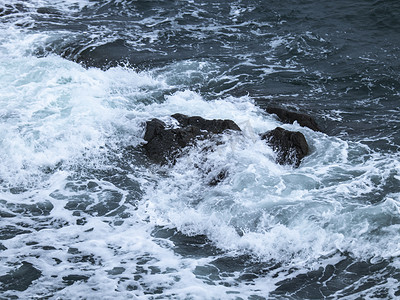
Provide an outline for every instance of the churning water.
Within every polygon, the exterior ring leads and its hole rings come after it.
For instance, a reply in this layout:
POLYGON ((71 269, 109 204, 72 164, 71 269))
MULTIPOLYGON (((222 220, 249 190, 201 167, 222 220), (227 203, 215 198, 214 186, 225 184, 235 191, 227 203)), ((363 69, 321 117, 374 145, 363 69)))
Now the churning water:
POLYGON ((400 296, 400 35, 400 4, 396 1, 216 1, 42 0, 0 1, 0 299, 394 299, 400 296), (172 166, 159 166, 149 162, 142 150, 145 121, 156 117, 168 123, 173 113, 234 120, 242 128, 243 134, 228 133, 220 137, 224 142, 191 148, 172 166), (297 168, 275 164, 275 153, 259 138, 259 134, 279 126, 303 132, 312 151, 297 168), (306 112, 315 117, 325 133, 316 132, 296 124, 283 124, 262 109, 269 104, 306 112), (207 183, 223 169, 229 176, 215 187, 207 183), (206 146, 214 151, 201 151, 206 146))

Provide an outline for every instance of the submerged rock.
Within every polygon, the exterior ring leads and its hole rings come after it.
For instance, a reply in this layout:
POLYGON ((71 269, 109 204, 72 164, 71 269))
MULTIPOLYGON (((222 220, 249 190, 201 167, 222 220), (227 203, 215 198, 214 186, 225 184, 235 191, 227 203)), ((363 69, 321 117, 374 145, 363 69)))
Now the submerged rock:
POLYGON ((213 176, 209 182, 207 183, 211 186, 215 186, 224 181, 227 176, 228 178, 228 171, 226 169, 222 169, 217 175, 213 176))
MULTIPOLYGON (((146 126, 144 138, 147 142, 143 147, 149 159, 156 163, 163 164, 169 163, 174 164, 185 147, 194 145, 196 141, 210 139, 216 134, 220 134, 228 130, 241 131, 237 124, 231 120, 207 120, 201 117, 197 116, 190 117, 182 114, 175 114, 171 116, 178 121, 179 127, 173 128, 169 127, 162 121, 158 119, 153 119, 146 122, 146 126)), ((261 138, 267 141, 267 142, 277 154, 276 163, 284 165, 292 165, 296 167, 300 165, 301 161, 308 153, 308 145, 303 133, 290 131, 278 127, 261 135, 261 138)), ((204 169, 204 174, 208 176, 209 185, 216 185, 224 180, 228 175, 228 170, 212 170, 204 169)), ((202 150, 208 151, 213 149, 207 147, 202 150)), ((201 170, 203 166, 194 165, 201 170)))
POLYGON ((284 123, 288 123, 290 124, 296 121, 303 127, 307 127, 315 131, 321 131, 319 127, 314 118, 306 114, 290 111, 282 108, 274 107, 268 107, 265 109, 268 113, 277 115, 280 120, 284 123))
POLYGON ((173 163, 183 148, 194 144, 196 140, 203 140, 209 137, 213 134, 220 134, 227 130, 241 131, 235 122, 228 120, 221 120, 217 119, 213 120, 207 120, 197 116, 191 117, 181 114, 175 114, 171 116, 176 119, 181 127, 177 128, 167 128, 165 123, 158 119, 153 119, 150 121, 146 122, 146 129, 144 139, 147 143, 144 146, 147 156, 153 161, 162 164, 170 162, 173 163))
POLYGON ((171 116, 176 119, 182 127, 193 126, 211 133, 218 134, 222 133, 226 130, 231 130, 242 131, 239 127, 234 121, 226 119, 224 120, 219 119, 209 120, 203 118, 198 116, 189 117, 185 115, 181 114, 175 114, 171 116))
POLYGON ((261 138, 266 140, 268 144, 272 147, 275 152, 277 152, 277 163, 284 165, 293 165, 297 168, 300 164, 302 159, 308 154, 309 148, 306 140, 304 136, 301 132, 288 131, 280 127, 278 127, 273 130, 265 133, 261 135, 261 138))

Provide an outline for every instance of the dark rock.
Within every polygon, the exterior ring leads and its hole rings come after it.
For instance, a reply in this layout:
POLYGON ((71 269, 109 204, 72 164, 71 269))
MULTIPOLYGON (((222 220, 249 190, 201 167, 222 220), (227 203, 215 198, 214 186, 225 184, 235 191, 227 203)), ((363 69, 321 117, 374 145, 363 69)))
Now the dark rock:
POLYGON ((215 186, 224 180, 228 175, 228 171, 227 170, 223 170, 221 171, 209 181, 209 185, 211 186, 215 186))
POLYGON ((34 268, 32 264, 24 261, 21 267, 17 269, 12 271, 6 275, 0 276, 0 281, 2 284, 0 287, 0 291, 12 290, 23 291, 27 289, 31 285, 33 281, 38 279, 42 274, 38 269, 34 268))
POLYGON ((226 130, 233 130, 240 131, 240 129, 234 121, 230 120, 219 120, 221 119, 207 120, 202 118, 198 116, 189 117, 185 115, 181 114, 175 114, 171 116, 176 119, 182 127, 193 126, 198 128, 215 134, 219 134, 226 130))
POLYGON ((262 134, 261 138, 267 140, 267 142, 277 153, 277 163, 284 165, 293 165, 296 167, 300 166, 301 161, 308 153, 308 145, 303 133, 290 131, 278 127, 273 130, 262 134))
POLYGON ((301 126, 310 128, 311 129, 315 131, 321 131, 318 125, 314 119, 310 116, 306 114, 290 111, 282 108, 272 107, 268 107, 265 109, 268 113, 277 115, 280 120, 284 123, 288 123, 291 124, 295 121, 297 121, 301 126))
POLYGON ((167 128, 165 123, 158 119, 153 119, 150 121, 146 122, 146 129, 144 139, 148 142, 144 146, 144 148, 148 157, 155 162, 162 164, 169 163, 167 162, 174 163, 176 158, 183 148, 192 145, 198 140, 204 140, 212 134, 218 134, 223 132, 226 130, 233 130, 240 131, 240 129, 232 120, 207 120, 200 117, 190 117, 180 114, 176 114, 171 117, 176 119, 181 127, 177 128, 167 128))
POLYGON ((147 122, 147 127, 144 139, 148 142, 144 146, 144 148, 148 157, 155 162, 163 164, 170 162, 174 163, 176 157, 181 149, 192 144, 196 137, 200 138, 204 135, 199 128, 191 126, 183 128, 167 129, 164 123, 157 119, 147 122))

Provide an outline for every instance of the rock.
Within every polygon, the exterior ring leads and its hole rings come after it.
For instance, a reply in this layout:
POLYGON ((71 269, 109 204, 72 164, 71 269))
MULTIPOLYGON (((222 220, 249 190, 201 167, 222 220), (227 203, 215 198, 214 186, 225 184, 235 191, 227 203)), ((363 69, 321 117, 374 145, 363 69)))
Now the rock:
POLYGON ((147 122, 146 132, 144 138, 148 142, 144 146, 147 156, 156 163, 164 164, 169 162, 174 163, 177 155, 184 148, 190 145, 192 145, 196 138, 203 138, 204 134, 200 129, 192 126, 190 126, 183 128, 167 129, 165 123, 157 119, 147 122))
POLYGON ((219 120, 221 119, 207 120, 202 118, 198 116, 189 117, 185 115, 181 114, 175 114, 171 116, 176 119, 182 127, 193 126, 198 128, 215 134, 219 134, 226 130, 232 130, 241 131, 237 124, 231 120, 219 120))
POLYGON ((210 180, 208 184, 211 186, 215 186, 219 184, 220 182, 224 181, 225 178, 228 177, 228 171, 225 169, 223 169, 215 176, 210 180))
POLYGON ((308 153, 308 145, 306 140, 304 136, 301 132, 295 132, 286 130, 280 127, 278 127, 273 130, 265 133, 261 135, 261 138, 267 140, 267 142, 277 153, 277 163, 284 165, 293 165, 296 167, 300 166, 301 161, 308 153))
MULTIPOLYGON (((220 134, 227 130, 241 131, 236 123, 230 120, 207 120, 198 116, 191 117, 181 114, 175 114, 171 116, 177 120, 180 127, 176 128, 168 128, 164 122, 158 119, 153 119, 147 122, 144 138, 147 143, 143 146, 148 157, 151 161, 161 164, 169 163, 174 164, 177 158, 185 147, 193 145, 198 141, 208 139, 216 134, 220 134)), ((285 165, 288 164, 297 167, 300 165, 301 161, 308 153, 308 144, 303 134, 298 132, 289 131, 279 127, 260 136, 277 152, 277 163, 285 165)), ((228 173, 226 169, 219 172, 215 170, 208 170, 204 174, 214 174, 208 184, 215 185, 224 180, 228 173)))
POLYGON ((280 120, 284 123, 288 123, 290 124, 296 121, 303 127, 307 127, 315 131, 321 131, 318 125, 314 119, 310 116, 306 114, 290 111, 287 110, 282 108, 274 107, 268 107, 265 109, 268 113, 277 115, 280 120))
POLYGON ((174 163, 176 158, 183 148, 192 145, 198 140, 203 140, 211 136, 211 134, 219 134, 227 130, 233 130, 240 131, 240 129, 232 120, 207 120, 197 116, 191 117, 181 114, 176 114, 171 117, 176 119, 181 127, 177 128, 167 128, 165 123, 158 119, 153 119, 150 121, 146 122, 146 129, 144 139, 148 142, 144 146, 144 148, 148 157, 155 162, 162 164, 169 163, 167 162, 174 163))

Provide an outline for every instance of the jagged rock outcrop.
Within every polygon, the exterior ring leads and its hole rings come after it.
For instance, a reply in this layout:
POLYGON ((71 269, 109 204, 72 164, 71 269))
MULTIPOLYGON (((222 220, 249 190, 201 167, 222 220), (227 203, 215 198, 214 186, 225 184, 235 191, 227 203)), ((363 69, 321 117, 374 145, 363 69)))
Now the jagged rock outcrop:
MULTIPOLYGON (((191 117, 181 114, 175 114, 171 116, 178 121, 179 127, 173 128, 169 127, 162 121, 158 119, 153 119, 147 122, 144 138, 147 143, 143 146, 149 159, 156 163, 163 164, 174 163, 185 147, 193 145, 198 141, 212 138, 213 135, 222 133, 227 130, 240 131, 240 129, 236 123, 231 120, 207 120, 198 116, 191 117)), ((289 131, 279 127, 261 135, 261 138, 267 142, 277 154, 276 163, 284 165, 292 165, 298 168, 303 158, 309 153, 309 148, 304 135, 300 132, 289 131)), ((209 174, 214 172, 215 176, 210 181, 210 185, 215 185, 224 180, 228 173, 227 170, 219 171, 211 170, 204 173, 209 174)))
POLYGON ((278 127, 273 130, 265 133, 261 135, 262 139, 267 141, 267 142, 273 149, 277 154, 277 163, 284 165, 293 165, 296 167, 300 166, 301 160, 309 153, 309 148, 306 140, 304 136, 301 132, 288 131, 280 127, 278 127))
POLYGON ((176 119, 179 123, 179 125, 183 127, 192 126, 199 128, 200 130, 204 130, 210 133, 219 134, 227 130, 231 130, 242 131, 239 127, 234 121, 226 119, 224 120, 219 119, 209 120, 203 118, 198 116, 189 117, 185 115, 177 113, 171 116, 176 119))
POLYGON ((290 111, 282 108, 274 107, 268 107, 264 109, 269 113, 274 114, 278 117, 281 122, 291 124, 296 121, 303 127, 307 127, 315 131, 321 131, 321 130, 316 122, 314 118, 306 114, 290 111))
POLYGON ((209 120, 196 116, 191 117, 181 114, 175 114, 171 116, 178 121, 180 127, 176 128, 168 128, 165 123, 158 119, 153 119, 150 121, 146 122, 146 129, 144 139, 148 142, 144 146, 147 156, 153 161, 162 164, 170 162, 173 163, 179 154, 181 150, 187 146, 194 144, 196 140, 203 140, 209 137, 213 134, 220 134, 227 130, 241 131, 236 123, 231 120, 209 120))

